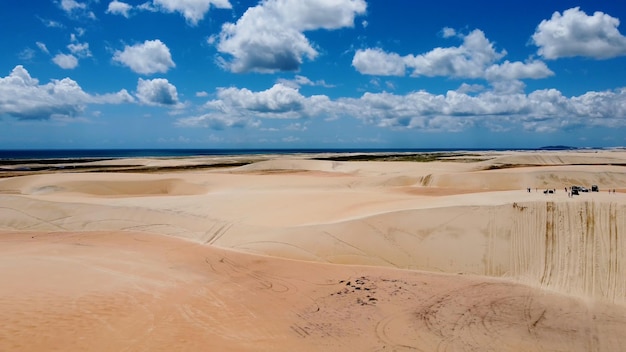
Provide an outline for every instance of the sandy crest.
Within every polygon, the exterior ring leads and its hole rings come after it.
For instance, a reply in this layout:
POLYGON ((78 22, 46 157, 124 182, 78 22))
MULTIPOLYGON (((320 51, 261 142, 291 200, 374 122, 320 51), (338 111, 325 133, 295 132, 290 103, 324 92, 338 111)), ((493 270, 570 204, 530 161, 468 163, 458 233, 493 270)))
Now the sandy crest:
MULTIPOLYGON (((161 173, 54 173, 0 179, 0 322, 0 350, 268 350, 371 350, 616 351, 624 344, 626 323, 625 240, 626 175, 621 171, 626 152, 489 153, 433 162, 339 162, 286 156, 226 169, 161 173), (599 184, 601 192, 568 197, 565 186, 599 184), (547 189, 556 189, 555 195, 542 193, 547 189)), ((197 161, 174 160, 173 164, 185 166, 197 161)))

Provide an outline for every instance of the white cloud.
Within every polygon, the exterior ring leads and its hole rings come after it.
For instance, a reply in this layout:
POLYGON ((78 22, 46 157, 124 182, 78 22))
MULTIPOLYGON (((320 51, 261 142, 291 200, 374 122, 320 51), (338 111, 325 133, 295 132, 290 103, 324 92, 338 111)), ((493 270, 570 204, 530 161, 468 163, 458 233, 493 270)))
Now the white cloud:
POLYGON ((146 2, 142 5, 144 9, 149 10, 157 8, 169 13, 178 12, 184 17, 189 24, 194 26, 198 24, 199 21, 203 19, 205 15, 209 10, 210 6, 222 9, 231 9, 232 7, 228 0, 154 0, 153 2, 154 6, 146 5, 146 2))
POLYGON ((158 12, 159 10, 149 1, 148 1, 136 6, 137 9, 144 11, 154 12, 158 12))
POLYGON ((137 73, 143 74, 164 73, 175 66, 168 47, 158 39, 156 40, 147 40, 142 44, 138 44, 131 46, 125 46, 123 51, 116 50, 113 57, 113 60, 121 63, 137 73))
POLYGON ((37 79, 31 77, 27 70, 22 66, 16 66, 8 76, 0 78, 0 115, 9 115, 21 119, 41 120, 56 117, 75 117, 83 111, 87 104, 116 104, 133 102, 134 100, 127 91, 123 90, 116 93, 95 96, 85 93, 76 82, 68 78, 53 80, 49 83, 41 85, 37 79))
POLYGON ((526 95, 516 90, 486 91, 474 96, 457 91, 450 91, 443 95, 437 95, 422 91, 401 95, 386 93, 365 93, 361 98, 340 99, 334 103, 338 113, 344 116, 355 116, 366 123, 388 128, 417 129, 425 131, 459 131, 472 126, 480 126, 498 131, 519 128, 540 132, 546 132, 589 125, 596 126, 626 126, 626 87, 615 91, 589 92, 581 96, 568 98, 556 89, 538 90, 526 95))
POLYGON ((298 117, 304 113, 305 103, 306 98, 299 93, 298 90, 279 84, 275 84, 272 88, 259 92, 253 92, 245 88, 241 89, 233 88, 223 88, 218 91, 218 100, 209 102, 207 106, 216 107, 225 112, 224 107, 228 107, 228 110, 237 110, 263 114, 267 117, 278 117, 282 118, 289 117, 298 117))
POLYGON ((564 57, 572 57, 576 56, 589 57, 597 59, 604 59, 626 55, 626 38, 617 30, 620 20, 602 12, 595 12, 592 16, 588 16, 585 12, 576 7, 564 11, 563 14, 555 12, 549 20, 543 20, 538 26, 532 37, 534 44, 539 47, 538 54, 547 59, 556 59, 564 57))
POLYGON ((198 91, 200 92, 196 92, 195 95, 197 97, 208 97, 208 92, 204 91, 198 91))
POLYGON ((485 74, 485 78, 490 81, 505 80, 515 80, 527 78, 534 79, 539 79, 555 75, 547 66, 544 62, 536 60, 524 63, 518 61, 516 62, 510 62, 507 60, 501 64, 495 64, 487 68, 485 74))
POLYGON ((447 38, 455 36, 457 34, 455 29, 447 27, 444 27, 442 30, 442 36, 445 38, 447 38))
POLYGON ((124 2, 114 0, 110 2, 106 11, 107 14, 111 14, 125 16, 123 17, 129 18, 130 14, 131 9, 132 11, 132 6, 124 2))
POLYGON ((74 0, 60 0, 60 2, 57 2, 61 9, 65 11, 67 15, 75 17, 82 17, 92 19, 96 19, 95 14, 89 10, 87 3, 74 0))
POLYGON ((89 44, 87 43, 72 43, 67 46, 67 47, 70 51, 73 54, 81 58, 91 57, 92 55, 89 49, 89 44))
POLYGON ((319 54, 302 32, 323 29, 331 30, 346 27, 353 27, 355 17, 365 13, 366 5, 365 0, 337 0, 333 1, 323 0, 267 0, 254 7, 249 8, 237 22, 224 24, 220 33, 217 47, 220 52, 232 56, 231 62, 221 57, 221 64, 227 69, 233 72, 242 72, 255 71, 260 72, 293 71, 297 70, 305 59, 314 60, 319 54))
POLYGON ((69 13, 76 10, 83 10, 87 7, 85 3, 81 3, 74 0, 61 0, 60 3, 60 7, 65 11, 69 13))
POLYGON ((277 82, 283 85, 291 88, 298 89, 302 86, 320 86, 328 88, 335 87, 327 83, 323 80, 313 81, 306 77, 301 75, 296 75, 292 80, 286 79, 278 79, 277 82))
POLYGON ((115 93, 109 93, 102 95, 92 96, 88 102, 98 104, 111 104, 134 103, 136 102, 132 96, 125 88, 115 93))
POLYGON ((526 86, 522 81, 518 80, 504 80, 500 81, 496 81, 490 82, 492 88, 492 92, 498 95, 504 95, 523 94, 525 90, 526 86))
POLYGON ((429 132, 457 132, 472 128, 481 128, 495 131, 518 130, 525 129, 530 131, 545 132, 589 126, 626 127, 626 87, 612 91, 588 92, 580 96, 566 97, 557 89, 538 90, 525 94, 525 84, 518 80, 507 80, 512 77, 532 75, 529 73, 510 73, 527 66, 506 65, 502 64, 498 73, 508 79, 491 82, 491 86, 462 84, 458 89, 449 91, 444 94, 434 94, 424 91, 416 91, 402 95, 385 92, 379 93, 365 93, 359 98, 341 98, 333 100, 324 95, 303 96, 297 88, 278 83, 266 90, 256 92, 243 88, 219 88, 215 94, 216 98, 209 101, 203 106, 209 111, 199 116, 183 118, 177 121, 177 125, 190 127, 194 126, 221 129, 233 127, 258 127, 263 119, 290 119, 296 121, 287 129, 294 130, 305 130, 308 119, 356 118, 363 123, 391 129, 413 129, 429 132))
POLYGON ((482 91, 486 89, 483 85, 462 83, 461 85, 456 91, 464 94, 481 92, 482 91))
POLYGON ((241 89, 235 88, 220 88, 217 92, 217 98, 206 103, 205 108, 210 109, 209 113, 199 116, 180 119, 177 124, 184 126, 200 126, 218 129, 233 127, 256 126, 260 124, 259 119, 295 119, 322 116, 328 117, 333 116, 332 103, 327 96, 315 95, 308 97, 301 95, 297 89, 278 83, 271 88, 261 92, 253 92, 245 88, 241 89))
POLYGON ((405 60, 399 55, 395 53, 387 53, 379 48, 359 50, 355 53, 352 63, 359 73, 370 75, 393 76, 404 76, 406 67, 405 60))
POLYGON ((52 59, 55 64, 64 69, 73 69, 78 66, 78 60, 74 55, 68 54, 58 54, 52 59))
POLYGON ((615 118, 621 120, 621 126, 624 122, 623 120, 626 116, 626 88, 622 88, 614 91, 593 92, 588 92, 580 96, 571 98, 571 105, 575 115, 584 118, 589 118, 589 120, 615 118))
POLYGON ((139 78, 138 82, 136 95, 140 102, 144 104, 151 105, 172 106, 178 104, 178 99, 177 90, 175 86, 168 82, 168 80, 160 78, 159 79, 145 80, 139 78))
POLYGON ((486 68, 506 55, 506 51, 497 52, 481 30, 474 30, 464 37, 462 45, 457 47, 437 48, 427 53, 415 56, 410 55, 405 58, 406 64, 409 68, 413 69, 412 76, 444 76, 470 78, 477 78, 482 77, 486 68))
POLYGON ((46 45, 44 43, 40 42, 36 42, 37 47, 43 52, 47 54, 49 54, 49 50, 48 50, 46 45))
POLYGON ((400 56, 396 53, 389 53, 379 48, 359 50, 355 53, 352 63, 356 70, 362 74, 386 76, 404 76, 407 70, 412 70, 411 76, 415 77, 424 76, 442 76, 456 78, 483 78, 489 80, 513 80, 529 78, 533 79, 544 78, 554 74, 542 61, 534 60, 526 63, 505 61, 501 64, 496 63, 507 54, 504 50, 500 52, 496 51, 493 45, 480 30, 475 30, 464 36, 458 34, 450 28, 443 28, 444 38, 457 35, 463 39, 462 45, 455 47, 436 48, 424 54, 400 56))

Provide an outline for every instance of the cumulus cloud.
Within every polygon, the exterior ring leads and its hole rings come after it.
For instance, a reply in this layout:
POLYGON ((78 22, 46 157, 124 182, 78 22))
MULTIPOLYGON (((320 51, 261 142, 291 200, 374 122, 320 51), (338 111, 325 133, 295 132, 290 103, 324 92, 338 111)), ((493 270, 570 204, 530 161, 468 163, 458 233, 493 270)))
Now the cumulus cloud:
POLYGON ((131 9, 132 11, 132 6, 124 2, 123 2, 115 0, 110 2, 106 11, 107 14, 111 14, 125 16, 123 17, 129 18, 130 14, 131 9))
POLYGON ((90 11, 86 2, 81 2, 74 0, 61 0, 57 2, 57 3, 62 10, 65 11, 68 16, 77 17, 82 17, 92 19, 96 19, 95 14, 91 11, 90 11))
POLYGON ((483 85, 462 83, 461 85, 456 91, 460 93, 465 93, 465 94, 481 92, 482 91, 486 89, 483 85))
POLYGON ((175 63, 172 59, 169 48, 158 39, 156 40, 147 40, 142 44, 138 44, 131 46, 125 46, 123 51, 116 50, 113 57, 113 60, 121 63, 137 73, 142 74, 165 73, 171 68, 175 67, 175 63))
MULTIPOLYGON (((170 13, 177 12, 184 17, 189 24, 194 26, 198 24, 199 21, 203 19, 211 6, 222 9, 231 9, 232 7, 228 0, 153 0, 154 8, 170 13)), ((147 9, 150 9, 150 6, 143 6, 147 9)))
POLYGON ((244 72, 255 71, 260 72, 293 71, 298 70, 304 59, 314 60, 318 56, 318 52, 302 32, 323 29, 331 30, 347 27, 353 27, 355 17, 365 13, 366 5, 365 0, 338 0, 334 1, 320 0, 267 0, 254 7, 249 8, 237 22, 224 24, 220 33, 217 47, 220 52, 231 56, 231 61, 221 58, 220 62, 223 67, 233 72, 244 72))
POLYGON ((455 36, 457 34, 455 29, 448 27, 444 27, 442 30, 442 36, 445 38, 447 38, 455 36))
POLYGON ((207 106, 216 108, 225 112, 230 110, 245 111, 254 113, 265 114, 266 117, 288 117, 291 115, 297 117, 304 113, 305 102, 306 98, 300 94, 298 90, 279 84, 275 84, 272 88, 259 92, 253 92, 245 88, 241 89, 233 88, 223 88, 218 91, 218 100, 209 102, 207 106))
POLYGON ((498 131, 514 128, 523 128, 530 131, 547 132, 588 125, 597 126, 626 126, 626 87, 615 91, 589 92, 580 96, 568 98, 556 89, 540 90, 527 94, 517 91, 506 91, 488 90, 472 96, 459 91, 449 91, 445 94, 433 94, 422 91, 401 95, 386 93, 365 93, 361 98, 339 99, 334 108, 341 108, 340 115, 355 116, 367 123, 382 127, 416 129, 427 131, 459 131, 472 126, 480 126, 498 131))
POLYGON ((154 6, 152 3, 148 1, 136 6, 137 9, 139 10, 151 12, 157 12, 160 10, 154 6))
POLYGON ((576 7, 564 11, 563 14, 555 12, 549 20, 543 20, 538 26, 532 37, 534 44, 539 47, 538 54, 547 59, 556 59, 564 57, 572 57, 576 56, 589 57, 597 59, 604 59, 626 55, 626 38, 617 30, 620 20, 602 12, 595 12, 591 17, 576 7))
POLYGON ((485 72, 485 78, 490 81, 505 80, 517 80, 522 78, 539 79, 555 75, 547 66, 544 62, 535 60, 523 63, 518 61, 516 62, 510 62, 507 60, 501 64, 495 64, 487 68, 485 72))
POLYGON ((74 0, 61 0, 59 4, 61 8, 65 11, 69 13, 70 12, 78 10, 82 10, 86 9, 86 5, 85 3, 81 3, 74 0))
POLYGON ((78 60, 74 55, 68 54, 58 54, 56 55, 55 55, 53 59, 52 59, 55 64, 64 69, 73 69, 78 66, 78 60))
POLYGON ((0 115, 8 115, 25 120, 41 120, 56 117, 64 117, 68 118, 75 117, 85 110, 87 104, 114 104, 129 103, 135 101, 127 91, 123 90, 116 93, 101 95, 91 95, 84 92, 78 83, 68 78, 54 80, 46 84, 40 84, 38 80, 32 77, 22 65, 15 67, 7 77, 0 77, 0 115))
POLYGON ((92 55, 88 43, 72 43, 67 46, 67 47, 70 51, 73 54, 81 58, 91 57, 92 55))
POLYGON ((485 36, 481 30, 474 30, 464 37, 462 45, 457 47, 437 48, 427 53, 415 56, 408 55, 406 59, 407 66, 413 69, 412 76, 443 76, 477 78, 482 77, 485 68, 502 58, 506 53, 505 51, 499 52, 495 50, 493 44, 485 36))
POLYGON ((424 91, 416 91, 401 95, 386 92, 376 93, 365 93, 361 97, 332 99, 324 95, 304 96, 295 88, 276 83, 271 89, 256 92, 243 88, 221 88, 215 93, 216 97, 205 104, 207 113, 178 120, 177 125, 190 127, 195 126, 218 129, 259 126, 264 119, 291 119, 296 121, 292 126, 307 126, 299 121, 317 118, 327 119, 346 118, 355 118, 363 123, 391 129, 413 129, 429 132, 456 132, 471 128, 483 128, 495 131, 504 131, 514 129, 524 129, 537 132, 545 132, 589 126, 603 126, 607 127, 626 126, 626 88, 611 91, 589 92, 579 96, 567 97, 555 89, 538 90, 528 93, 524 93, 524 84, 519 81, 497 81, 490 87, 463 84, 456 90, 449 91, 444 94, 435 94, 424 91))
POLYGON ((379 48, 359 50, 354 54, 352 64, 360 73, 370 75, 393 76, 404 76, 406 67, 405 59, 396 53, 387 53, 379 48))
POLYGON ((304 96, 295 88, 278 83, 269 89, 257 93, 245 88, 240 89, 232 87, 218 89, 216 98, 206 103, 204 107, 210 111, 204 115, 179 119, 178 124, 182 126, 200 126, 218 129, 230 127, 258 126, 261 119, 295 119, 322 116, 328 117, 334 115, 332 102, 327 96, 315 95, 308 97, 304 96))
POLYGON ((430 77, 439 76, 458 78, 482 78, 490 80, 499 80, 503 79, 512 80, 529 78, 534 79, 547 77, 554 74, 543 62, 536 60, 528 62, 512 62, 506 61, 501 64, 496 63, 506 55, 506 51, 497 51, 482 31, 477 29, 464 36, 458 34, 450 28, 444 28, 443 33, 444 37, 460 36, 464 42, 460 46, 452 47, 436 48, 424 54, 399 56, 399 54, 386 52, 380 48, 357 50, 353 58, 352 64, 358 72, 369 75, 392 76, 404 76, 406 71, 410 71, 412 77, 426 76, 430 77))
POLYGON ((176 87, 170 83, 169 83, 167 79, 158 78, 160 79, 144 80, 139 77, 136 95, 140 102, 144 104, 151 105, 171 106, 178 104, 178 96, 176 87))
MULTIPOLYGON (((67 46, 70 52, 69 54, 61 53, 54 56, 52 60, 55 64, 64 69, 72 69, 76 68, 79 64, 79 59, 87 58, 92 56, 88 43, 79 43, 76 41, 76 37, 73 33, 70 40, 74 41, 67 46)), ((50 54, 47 48, 44 43, 37 42, 36 44, 43 53, 50 54)))

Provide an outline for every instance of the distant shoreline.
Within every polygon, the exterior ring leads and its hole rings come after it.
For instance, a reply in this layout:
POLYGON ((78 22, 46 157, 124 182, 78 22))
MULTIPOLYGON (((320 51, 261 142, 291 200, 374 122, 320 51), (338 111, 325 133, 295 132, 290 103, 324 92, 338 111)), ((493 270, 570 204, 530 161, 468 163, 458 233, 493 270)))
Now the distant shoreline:
POLYGON ((482 166, 486 169, 499 169, 538 166, 552 166, 562 164, 561 158, 543 160, 547 155, 555 154, 570 155, 579 154, 588 155, 593 153, 593 159, 571 159, 571 165, 605 165, 626 166, 618 160, 603 158, 597 159, 598 153, 618 152, 622 149, 612 148, 610 149, 519 149, 515 150, 505 149, 326 149, 265 149, 211 150, 184 149, 172 150, 168 149, 94 150, 0 151, 0 178, 40 174, 76 172, 139 173, 158 173, 226 169, 274 159, 305 159, 330 162, 451 162, 474 163, 482 162, 507 154, 540 154, 544 157, 532 162, 520 163, 504 163, 482 166))
MULTIPOLYGON (((549 146, 536 148, 304 148, 282 149, 267 148, 233 149, 204 149, 200 148, 166 149, 153 148, 141 149, 10 149, 0 150, 0 161, 11 160, 41 160, 56 159, 65 160, 90 159, 91 161, 109 159, 132 158, 161 158, 184 157, 223 156, 264 155, 264 154, 277 155, 322 154, 349 154, 358 153, 362 154, 379 153, 423 153, 446 152, 478 152, 501 151, 557 151, 580 150, 592 150, 588 148, 581 148, 565 146, 549 146)), ((597 150, 616 149, 620 148, 592 148, 597 150)))

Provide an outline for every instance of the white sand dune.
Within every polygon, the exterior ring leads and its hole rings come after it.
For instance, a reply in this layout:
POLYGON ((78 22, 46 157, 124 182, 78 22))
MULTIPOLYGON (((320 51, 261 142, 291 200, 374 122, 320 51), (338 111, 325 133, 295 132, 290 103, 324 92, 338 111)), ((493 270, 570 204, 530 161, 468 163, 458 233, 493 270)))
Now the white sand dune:
POLYGON ((150 234, 126 232, 64 233, 47 234, 4 233, 1 239, 0 276, 2 280, 0 310, 4 328, 0 330, 0 347, 13 351, 68 350, 112 351, 127 350, 169 351, 173 350, 290 351, 394 350, 571 351, 618 351, 626 341, 623 332, 626 316, 624 307, 557 294, 508 281, 486 278, 369 267, 288 261, 276 258, 260 257, 150 234))
POLYGON ((571 165, 623 165, 626 155, 624 151, 601 152, 597 151, 571 151, 566 153, 558 152, 520 152, 512 154, 510 153, 496 153, 494 158, 487 162, 491 165, 531 165, 538 166, 571 165))
POLYGON ((0 350, 40 350, 48 345, 60 350, 172 350, 224 349, 231 350, 379 350, 384 348, 394 350, 615 351, 626 342, 622 332, 626 327, 625 206, 626 175, 621 172, 626 153, 617 152, 504 153, 468 154, 466 160, 426 162, 338 162, 287 156, 227 169, 144 174, 114 173, 54 173, 0 179, 0 282, 11 284, 0 286, 0 320, 9 322, 0 334, 0 350), (568 197, 565 186, 599 184, 601 192, 568 197), (545 188, 556 189, 556 194, 543 194, 545 188))
POLYGON ((52 178, 48 176, 37 175, 20 177, 3 180, 1 193, 30 195, 61 194, 80 194, 87 196, 131 197, 136 196, 177 195, 189 195, 206 193, 207 189, 204 185, 187 182, 179 178, 165 178, 159 175, 121 174, 111 177, 111 174, 100 174, 94 173, 86 177, 82 174, 59 174, 52 178))

